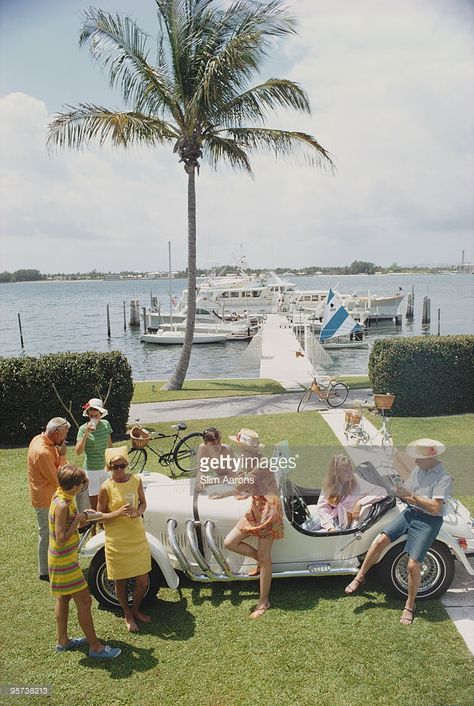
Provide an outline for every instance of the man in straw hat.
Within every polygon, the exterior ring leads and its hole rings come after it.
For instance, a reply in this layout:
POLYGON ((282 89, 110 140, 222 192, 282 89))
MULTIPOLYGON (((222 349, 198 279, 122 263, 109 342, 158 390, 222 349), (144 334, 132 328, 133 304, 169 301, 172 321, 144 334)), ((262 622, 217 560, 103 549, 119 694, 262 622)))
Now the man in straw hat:
POLYGON ((396 489, 395 494, 407 503, 407 507, 401 515, 390 524, 376 537, 368 551, 357 575, 345 589, 346 594, 351 595, 355 594, 364 582, 366 573, 378 560, 383 550, 391 543, 406 533, 407 537, 405 549, 409 556, 408 565, 408 595, 400 621, 401 624, 410 625, 415 617, 415 599, 421 580, 420 564, 424 559, 429 548, 436 537, 443 522, 443 505, 452 492, 452 480, 438 458, 447 449, 441 442, 430 439, 419 439, 407 445, 406 452, 417 463, 404 486, 396 489))

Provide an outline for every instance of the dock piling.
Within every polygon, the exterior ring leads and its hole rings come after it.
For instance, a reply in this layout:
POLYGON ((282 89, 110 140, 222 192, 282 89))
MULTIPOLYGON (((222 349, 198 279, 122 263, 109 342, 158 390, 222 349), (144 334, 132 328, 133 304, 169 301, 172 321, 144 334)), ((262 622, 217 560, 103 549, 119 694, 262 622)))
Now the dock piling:
POLYGON ((438 308, 437 311, 437 335, 440 336, 440 308, 438 308))
POLYGON ((424 296, 423 300, 422 321, 422 325, 426 325, 430 324, 431 316, 431 301, 430 297, 426 296, 424 296))
POLYGON ((123 329, 125 332, 127 327, 126 322, 126 303, 127 302, 123 301, 123 329))
POLYGON ((129 327, 140 327, 140 303, 138 299, 131 299, 130 302, 130 310, 129 327))
POLYGON ((110 315, 110 305, 108 304, 106 305, 107 323, 107 336, 109 340, 111 338, 111 334, 110 315))
POLYGON ((24 349, 24 342, 22 330, 21 317, 20 313, 18 313, 18 322, 19 326, 20 338, 21 348, 24 349))

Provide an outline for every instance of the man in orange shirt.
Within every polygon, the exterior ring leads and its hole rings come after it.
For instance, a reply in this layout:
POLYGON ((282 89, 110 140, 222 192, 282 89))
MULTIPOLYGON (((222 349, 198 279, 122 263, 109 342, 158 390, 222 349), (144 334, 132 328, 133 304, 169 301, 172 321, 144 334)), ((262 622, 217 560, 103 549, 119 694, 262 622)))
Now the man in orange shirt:
POLYGON ((49 421, 44 432, 34 437, 29 445, 28 454, 28 477, 32 504, 36 512, 38 528, 38 557, 39 579, 49 582, 48 565, 48 547, 49 541, 48 514, 51 501, 58 485, 57 474, 59 467, 66 463, 66 439, 70 426, 68 421, 60 417, 55 417, 49 421))

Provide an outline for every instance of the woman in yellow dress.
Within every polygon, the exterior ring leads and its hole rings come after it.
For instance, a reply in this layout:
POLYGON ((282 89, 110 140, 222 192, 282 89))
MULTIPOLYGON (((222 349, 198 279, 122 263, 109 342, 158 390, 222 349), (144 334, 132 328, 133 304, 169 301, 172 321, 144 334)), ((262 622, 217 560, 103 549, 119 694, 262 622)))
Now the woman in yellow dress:
POLYGON ((117 597, 123 609, 128 630, 132 632, 138 631, 137 621, 146 623, 150 621, 150 617, 139 610, 148 585, 148 574, 151 570, 151 556, 143 522, 143 514, 146 508, 144 489, 140 478, 127 472, 128 462, 128 453, 127 446, 105 449, 105 460, 111 477, 101 485, 98 498, 98 510, 105 513, 112 512, 125 504, 129 506, 125 515, 105 523, 105 554, 108 578, 115 581, 117 597), (135 584, 132 605, 128 604, 127 579, 135 578, 135 584))

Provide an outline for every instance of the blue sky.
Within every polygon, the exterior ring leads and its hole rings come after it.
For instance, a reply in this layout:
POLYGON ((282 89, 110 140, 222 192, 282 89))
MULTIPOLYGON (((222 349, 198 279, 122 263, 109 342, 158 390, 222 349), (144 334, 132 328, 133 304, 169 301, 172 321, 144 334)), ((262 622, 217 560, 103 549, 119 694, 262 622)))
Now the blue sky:
MULTIPOLYGON (((263 267, 346 264, 357 258, 382 263, 457 263, 463 248, 473 261, 473 97, 473 5, 468 1, 416 0, 331 0, 288 0, 288 4, 299 21, 299 35, 278 44, 263 70, 263 76, 282 75, 298 81, 307 89, 313 109, 311 118, 290 114, 270 120, 268 124, 309 131, 333 154, 338 173, 334 176, 266 155, 253 160, 255 179, 223 169, 216 173, 204 163, 198 182, 198 264, 229 262, 241 243, 251 265, 263 267)), ((65 151, 51 157, 46 154, 45 137, 48 120, 67 103, 96 102, 109 107, 121 106, 120 96, 110 91, 104 76, 77 41, 82 12, 89 4, 74 0, 2 0, 0 12, 0 137, 3 157, 0 175, 0 270, 35 266, 45 272, 99 269, 167 269, 167 241, 172 240, 175 266, 184 267, 186 246, 186 179, 181 166, 168 151, 92 149, 79 153, 65 151)), ((96 3, 103 9, 128 14, 152 34, 156 26, 153 0, 110 0, 96 3)))

